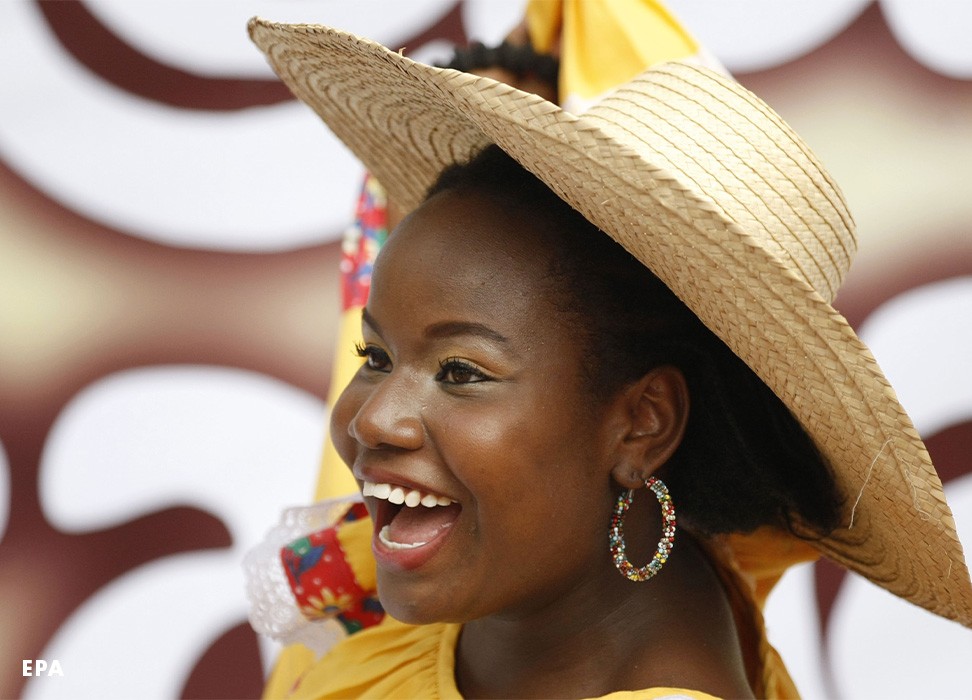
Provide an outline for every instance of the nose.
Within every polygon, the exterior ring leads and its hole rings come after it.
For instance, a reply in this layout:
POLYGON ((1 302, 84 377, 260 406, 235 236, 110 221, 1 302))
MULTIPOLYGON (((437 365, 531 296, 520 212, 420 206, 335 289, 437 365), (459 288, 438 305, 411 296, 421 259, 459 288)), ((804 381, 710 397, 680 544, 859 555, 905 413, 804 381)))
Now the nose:
POLYGON ((419 449, 424 441, 424 430, 416 387, 412 386, 403 378, 390 376, 373 387, 372 391, 364 399, 348 426, 348 434, 360 444, 369 449, 389 448, 411 450, 419 449))

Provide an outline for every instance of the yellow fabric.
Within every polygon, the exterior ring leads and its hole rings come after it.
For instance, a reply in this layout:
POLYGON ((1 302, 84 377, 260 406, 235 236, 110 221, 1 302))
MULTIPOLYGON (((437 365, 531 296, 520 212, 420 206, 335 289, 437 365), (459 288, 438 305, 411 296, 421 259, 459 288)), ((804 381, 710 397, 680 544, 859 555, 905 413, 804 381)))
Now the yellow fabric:
MULTIPOLYGON (((361 364, 361 359, 351 351, 355 344, 361 342, 361 307, 351 307, 342 314, 338 331, 338 343, 333 362, 331 382, 328 395, 328 405, 333 406, 341 393, 361 364)), ((348 495, 357 491, 357 485, 349 470, 339 457, 328 434, 326 440, 315 495, 316 501, 348 495)))
MULTIPOLYGON (((350 637, 334 648, 323 660, 308 671, 292 694, 283 697, 306 700, 332 698, 420 698, 424 700, 453 699, 461 698, 454 679, 455 648, 461 626, 456 624, 438 624, 419 626, 407 625, 387 617, 381 624, 350 637)), ((667 688, 654 688, 637 691, 621 691, 602 696, 611 700, 650 700, 676 694, 698 700, 713 700, 713 696, 697 691, 667 688)))
POLYGON ((778 529, 770 527, 763 527, 750 534, 733 534, 728 537, 728 544, 734 560, 735 568, 743 574, 752 588, 755 602, 759 609, 764 609, 768 595, 787 569, 794 565, 817 560, 820 556, 818 551, 807 542, 796 538, 778 529))
POLYGON ((367 518, 344 523, 337 531, 337 539, 345 555, 345 559, 352 571, 359 586, 365 591, 372 592, 377 590, 377 578, 376 563, 371 548, 373 529, 372 521, 367 518))
POLYGON ((701 47, 660 2, 649 0, 531 0, 527 8, 528 29, 531 42, 538 52, 559 52, 561 57, 559 84, 560 103, 569 111, 581 112, 612 88, 633 78, 649 66, 666 61, 699 57, 701 47))
MULTIPOLYGON (((373 592, 377 589, 376 572, 376 564, 371 551, 371 542, 373 529, 371 520, 366 518, 343 523, 338 527, 336 537, 345 554, 345 558, 359 586, 366 591, 373 592)), ((292 644, 283 650, 279 656, 263 693, 263 698, 278 698, 289 697, 297 682, 317 661, 317 654, 300 644, 292 644)))
POLYGON ((300 644, 291 644, 278 657, 273 670, 263 692, 263 698, 287 698, 297 682, 316 661, 316 656, 313 651, 300 644))
POLYGON ((814 561, 819 558, 819 552, 809 544, 773 527, 763 527, 750 534, 733 534, 726 538, 726 558, 728 572, 738 577, 746 599, 735 604, 734 609, 737 613, 737 626, 744 625, 747 616, 755 628, 753 633, 762 673, 763 697, 785 700, 797 700, 800 696, 779 654, 769 643, 762 614, 768 595, 788 568, 796 564, 814 561))
POLYGON ((707 544, 725 588, 733 611, 740 643, 752 685, 757 697, 781 700, 798 700, 800 696, 781 657, 769 642, 762 612, 769 593, 789 567, 799 563, 816 560, 820 554, 808 544, 774 527, 765 526, 749 534, 732 534, 707 544))

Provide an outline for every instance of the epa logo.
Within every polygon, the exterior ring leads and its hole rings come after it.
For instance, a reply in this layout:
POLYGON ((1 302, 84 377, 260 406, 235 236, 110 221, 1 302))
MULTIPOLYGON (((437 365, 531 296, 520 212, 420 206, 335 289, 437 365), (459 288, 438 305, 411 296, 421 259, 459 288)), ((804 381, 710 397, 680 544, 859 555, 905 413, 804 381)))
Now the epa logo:
POLYGON ((63 676, 64 674, 60 662, 56 659, 49 662, 42 659, 32 660, 28 659, 22 661, 23 676, 63 676))

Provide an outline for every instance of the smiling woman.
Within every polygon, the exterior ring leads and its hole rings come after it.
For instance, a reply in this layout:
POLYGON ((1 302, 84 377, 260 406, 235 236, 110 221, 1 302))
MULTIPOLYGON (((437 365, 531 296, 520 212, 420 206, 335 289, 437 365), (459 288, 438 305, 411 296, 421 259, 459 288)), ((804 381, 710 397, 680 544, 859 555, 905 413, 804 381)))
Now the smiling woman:
MULTIPOLYGON (((378 539, 379 584, 388 594, 383 603, 397 618, 415 622, 472 619, 500 610, 519 594, 527 607, 554 582, 572 579, 587 564, 563 556, 566 546, 581 560, 585 555, 607 559, 601 536, 611 510, 608 490, 591 488, 597 480, 598 427, 581 392, 581 348, 572 341, 572 327, 561 320, 538 271, 543 269, 541 242, 525 234, 519 211, 502 212, 486 197, 443 193, 403 222, 379 257, 368 305, 369 317, 380 320, 380 331, 365 323, 367 362, 336 404, 331 429, 339 452, 360 480, 395 483, 449 497, 460 505, 451 528, 424 547, 409 550, 391 549, 378 539), (510 508, 530 493, 530 507, 510 508), (501 569, 512 575, 502 581, 489 574, 501 569), (532 582, 524 574, 532 570, 542 575, 532 582)), ((375 525, 379 530, 387 524, 381 517, 395 514, 379 508, 375 525)), ((542 220, 530 217, 527 229, 542 225, 542 220)), ((394 535, 399 516, 390 522, 394 535)))
POLYGON ((972 626, 972 587, 940 483, 921 442, 867 349, 830 304, 855 250, 853 225, 839 191, 803 142, 760 100, 723 76, 683 62, 659 66, 628 82, 580 117, 497 81, 421 65, 364 39, 324 27, 276 25, 255 19, 250 32, 285 82, 331 126, 408 213, 377 257, 363 322, 362 365, 332 412, 331 438, 361 488, 369 519, 352 523, 358 543, 342 541, 353 567, 362 565, 361 536, 365 527, 385 620, 335 645, 302 678, 292 693, 302 697, 792 697, 796 691, 765 636, 759 607, 768 587, 789 564, 820 553, 938 615, 972 626))
MULTIPOLYGON (((332 412, 331 433, 341 456, 358 478, 378 532, 374 546, 382 604, 395 619, 416 624, 466 621, 457 649, 457 688, 469 695, 531 695, 532 668, 571 653, 567 641, 607 648, 631 634, 625 653, 574 661, 573 673, 542 680, 539 695, 602 694, 611 690, 589 664, 625 679, 623 687, 688 686, 708 677, 707 690, 736 698, 751 693, 730 607, 703 542, 694 539, 771 525, 787 531, 791 516, 825 536, 839 520, 837 489, 812 443, 783 405, 647 268, 593 226, 495 145, 466 165, 446 169, 424 204, 402 223, 378 258, 364 321, 363 365, 332 412), (615 502, 659 475, 679 493, 679 520, 686 532, 662 584, 653 589, 630 585, 618 576, 605 541, 615 502), (706 589, 700 601, 673 596, 663 610, 654 610, 659 592, 706 589), (491 619, 516 618, 502 633, 508 643, 497 645, 491 619), (621 609, 634 621, 621 630, 608 621, 621 609), (685 655, 684 644, 718 651, 685 655), (522 654, 522 632, 529 631, 531 654, 522 654), (663 636, 651 632, 661 624, 670 632, 663 636)), ((649 577, 665 566, 674 530, 630 526, 627 547, 650 561, 652 541, 668 540, 649 577)), ((633 510, 646 523, 649 500, 639 497, 633 510)))

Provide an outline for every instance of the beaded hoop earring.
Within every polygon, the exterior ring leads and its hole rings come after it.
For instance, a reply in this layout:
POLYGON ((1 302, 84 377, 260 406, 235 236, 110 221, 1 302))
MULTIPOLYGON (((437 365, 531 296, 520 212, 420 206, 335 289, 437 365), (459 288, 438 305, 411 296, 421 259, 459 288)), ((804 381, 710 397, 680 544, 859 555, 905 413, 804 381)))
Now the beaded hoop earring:
POLYGON ((655 477, 651 477, 644 483, 655 495, 661 507, 662 521, 662 535, 652 559, 644 566, 639 568, 631 564, 626 557, 623 530, 624 517, 633 499, 633 489, 625 489, 619 497, 614 509, 609 532, 609 544, 613 563, 620 573, 630 580, 638 582, 646 581, 658 573, 666 562, 673 547, 676 527, 675 508, 667 488, 663 482, 655 477))

